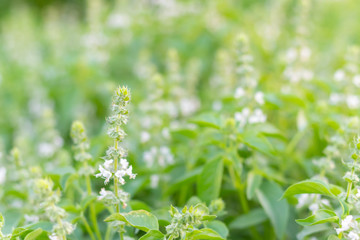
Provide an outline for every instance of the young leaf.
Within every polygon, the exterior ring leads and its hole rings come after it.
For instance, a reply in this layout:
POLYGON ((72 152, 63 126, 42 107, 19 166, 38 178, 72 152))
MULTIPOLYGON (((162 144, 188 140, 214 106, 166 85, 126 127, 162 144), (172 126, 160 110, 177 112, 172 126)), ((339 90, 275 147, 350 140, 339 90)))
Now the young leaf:
POLYGON ((242 215, 236 218, 230 223, 229 228, 232 229, 244 229, 261 223, 267 220, 268 218, 265 212, 262 208, 256 208, 258 209, 251 210, 249 213, 245 214, 242 215))
POLYGON ((204 229, 195 230, 191 232, 186 234, 186 238, 184 239, 193 240, 204 240, 202 239, 211 240, 221 240, 225 239, 223 238, 215 231, 211 229, 207 228, 202 228, 204 229))
POLYGON ((35 230, 26 235, 25 239, 23 240, 33 240, 37 239, 38 236, 42 234, 41 233, 44 231, 40 228, 39 228, 35 230))
POLYGON ((223 162, 222 158, 217 158, 207 163, 206 163, 198 179, 197 189, 198 191, 199 198, 209 204, 211 200, 215 200, 219 197, 222 179, 223 171, 223 162))
POLYGON ((229 233, 229 231, 225 224, 224 223, 220 221, 215 220, 210 222, 209 222, 205 224, 206 228, 209 228, 215 231, 222 237, 225 239, 226 239, 229 233))
POLYGON ((285 199, 279 200, 283 192, 280 186, 274 182, 266 181, 262 183, 262 184, 258 190, 256 190, 256 194, 265 212, 269 218, 274 228, 274 230, 278 238, 281 239, 285 232, 288 220, 289 212, 289 207, 287 202, 285 199))
POLYGON ((262 180, 262 176, 257 174, 252 171, 253 172, 249 172, 247 177, 247 181, 246 194, 248 199, 252 199, 254 195, 256 190, 260 187, 262 180))
POLYGON ((138 239, 141 240, 163 240, 165 235, 159 231, 157 230, 151 230, 149 231, 144 235, 140 238, 138 239))
POLYGON ((132 211, 128 213, 115 213, 111 215, 107 218, 105 220, 106 222, 117 221, 122 221, 134 227, 143 231, 147 232, 150 230, 158 230, 159 227, 157 218, 152 214, 144 210, 138 210, 136 211, 132 211))
POLYGON ((330 210, 322 209, 305 219, 300 219, 296 220, 297 223, 303 226, 310 226, 324 223, 329 222, 337 222, 339 219, 336 214, 336 213, 330 210))
POLYGON ((327 184, 319 180, 306 180, 294 184, 289 187, 285 192, 281 198, 285 198, 291 196, 299 194, 310 193, 315 193, 324 195, 332 197, 334 197, 334 195, 327 184))

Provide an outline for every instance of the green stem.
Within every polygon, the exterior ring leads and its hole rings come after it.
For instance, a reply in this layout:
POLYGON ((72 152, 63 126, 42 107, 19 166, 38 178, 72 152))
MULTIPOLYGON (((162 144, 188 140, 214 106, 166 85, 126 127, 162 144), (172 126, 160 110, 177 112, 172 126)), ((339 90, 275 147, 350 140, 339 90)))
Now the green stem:
POLYGON ((91 239, 94 240, 96 239, 92 230, 89 224, 84 216, 82 216, 82 219, 84 223, 85 227, 89 234, 91 239))
MULTIPOLYGON (((347 192, 346 196, 345 201, 347 201, 351 191, 352 186, 352 182, 348 182, 347 188, 347 192)), ((355 174, 354 173, 354 166, 351 171, 351 175, 355 174)))
MULTIPOLYGON (((118 181, 117 177, 114 176, 114 193, 116 197, 117 199, 118 197, 118 181)), ((116 157, 114 160, 114 172, 116 172, 118 167, 118 160, 116 157)), ((118 142, 119 141, 115 140, 115 150, 118 150, 118 142)), ((116 212, 120 212, 119 204, 116 204, 116 212)))
POLYGON ((243 210, 245 214, 246 213, 249 212, 249 207, 243 191, 244 189, 242 186, 240 179, 237 178, 235 174, 234 170, 232 167, 228 167, 229 171, 230 177, 234 186, 238 193, 240 202, 243 210))
MULTIPOLYGON (((89 207, 90 213, 90 218, 95 231, 95 233, 98 239, 101 240, 102 240, 102 237, 98 226, 96 213, 94 203, 90 203, 89 207)), ((89 175, 86 175, 86 184, 88 196, 91 196, 92 193, 91 180, 89 175)), ((84 163, 85 167, 87 167, 87 163, 86 162, 84 163)))
POLYGON ((105 240, 110 240, 111 238, 111 234, 112 236, 111 231, 111 226, 109 225, 108 224, 107 229, 105 235, 105 240))

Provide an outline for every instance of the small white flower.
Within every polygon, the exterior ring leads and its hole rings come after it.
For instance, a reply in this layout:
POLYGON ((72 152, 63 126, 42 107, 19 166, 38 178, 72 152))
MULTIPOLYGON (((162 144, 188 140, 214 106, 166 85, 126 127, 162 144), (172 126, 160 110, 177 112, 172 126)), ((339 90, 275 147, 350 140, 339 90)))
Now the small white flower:
POLYGON ((112 168, 113 160, 112 159, 110 160, 106 160, 104 163, 104 168, 108 170, 110 170, 112 168))
POLYGON ((353 78, 353 83, 356 87, 360 87, 360 75, 355 75, 353 78))
POLYGON ((5 183, 6 177, 6 173, 7 171, 5 167, 0 167, 0 184, 1 184, 5 183))
POLYGON ((53 156, 53 153, 54 155, 56 149, 54 145, 50 143, 43 142, 38 145, 38 152, 40 156, 45 157, 49 157, 53 156))
POLYGON ((289 62, 294 62, 296 60, 297 56, 297 52, 295 48, 293 48, 289 49, 286 53, 286 60, 289 62))
POLYGON ((311 203, 313 204, 309 205, 309 210, 310 210, 314 213, 319 210, 319 204, 317 203, 311 203))
POLYGON ((216 111, 220 111, 222 109, 222 105, 221 101, 214 101, 212 105, 213 110, 216 111))
POLYGON ((100 173, 96 174, 96 177, 101 177, 105 179, 104 183, 107 184, 110 180, 111 176, 112 178, 112 173, 104 168, 103 169, 102 165, 100 165, 99 168, 100 173))
POLYGON ((163 137, 166 139, 170 139, 171 135, 170 137, 170 132, 168 128, 163 128, 162 132, 161 132, 163 137))
POLYGON ((354 95, 349 95, 348 97, 347 95, 346 102, 347 104, 350 109, 355 109, 359 107, 360 105, 360 100, 358 96, 354 95))
POLYGON ((334 75, 334 77, 335 81, 340 82, 345 80, 346 76, 345 72, 342 70, 340 69, 336 71, 334 75))
POLYGON ((311 49, 309 47, 303 46, 300 50, 300 59, 304 62, 308 61, 310 59, 312 52, 311 54, 311 49))
POLYGON ((348 238, 351 240, 360 240, 360 235, 357 233, 353 231, 350 231, 348 235, 348 238))
POLYGON ((142 133, 141 131, 141 135, 140 139, 142 140, 139 140, 143 143, 145 143, 149 141, 151 137, 151 136, 147 131, 143 131, 142 133))
POLYGON ((360 198, 360 188, 357 188, 357 192, 355 196, 358 198, 360 198))
POLYGON ((52 240, 60 240, 60 237, 58 236, 54 233, 50 235, 49 234, 49 239, 52 240))
POLYGON ((341 102, 343 98, 342 95, 341 95, 337 93, 332 93, 330 96, 329 100, 330 104, 335 105, 336 105, 341 102))
POLYGON ((130 22, 130 20, 128 16, 123 14, 117 13, 118 14, 113 14, 109 16, 108 23, 107 23, 110 28, 118 29, 123 28, 125 28, 129 26, 130 22))
POLYGON ((245 90, 243 88, 239 87, 237 88, 236 88, 234 97, 238 99, 244 96, 245 94, 245 90))
POLYGON ((264 96, 263 92, 259 92, 261 91, 257 92, 256 92, 254 97, 255 101, 259 104, 262 105, 266 102, 264 100, 264 96))
POLYGON ((159 175, 155 174, 153 175, 151 175, 150 180, 150 184, 151 188, 157 188, 159 183, 160 178, 159 175))
POLYGON ((353 218, 353 216, 352 215, 348 215, 347 217, 346 215, 346 218, 342 220, 341 224, 341 228, 337 228, 335 229, 338 235, 339 234, 342 232, 346 231, 355 226, 356 223, 354 223, 353 218))

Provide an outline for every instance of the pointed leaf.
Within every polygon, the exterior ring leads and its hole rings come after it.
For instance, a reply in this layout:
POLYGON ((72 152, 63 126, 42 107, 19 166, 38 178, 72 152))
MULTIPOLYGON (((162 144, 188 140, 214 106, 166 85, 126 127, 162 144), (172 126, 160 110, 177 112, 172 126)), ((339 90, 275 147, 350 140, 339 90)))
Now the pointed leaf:
POLYGON ((217 158, 207 163, 206 163, 199 177, 197 187, 198 185, 198 192, 199 198, 207 203, 209 203, 213 200, 217 199, 219 197, 222 179, 223 173, 223 161, 221 158, 217 158))
POLYGON ((283 192, 281 188, 278 184, 274 182, 267 181, 262 183, 262 184, 258 190, 256 190, 256 194, 265 212, 269 218, 274 228, 276 234, 279 239, 282 239, 284 235, 288 221, 289 213, 289 207, 287 202, 285 199, 279 200, 283 192))
POLYGON ((128 213, 116 213, 111 215, 107 218, 105 220, 106 222, 117 221, 122 221, 136 228, 146 232, 150 230, 158 230, 159 227, 157 218, 152 214, 144 210, 139 210, 135 211, 132 211, 128 213))
POLYGON ((336 213, 330 210, 322 209, 305 219, 300 219, 296 220, 297 223, 303 226, 310 226, 324 223, 329 222, 337 222, 339 219, 336 214, 336 213))

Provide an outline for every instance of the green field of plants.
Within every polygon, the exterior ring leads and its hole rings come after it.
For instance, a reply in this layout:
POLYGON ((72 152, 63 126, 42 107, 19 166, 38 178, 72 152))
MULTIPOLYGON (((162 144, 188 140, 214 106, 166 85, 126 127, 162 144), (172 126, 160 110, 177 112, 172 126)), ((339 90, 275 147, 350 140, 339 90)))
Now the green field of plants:
POLYGON ((85 0, 70 1, 49 0, 0 0, 0 240, 249 240, 334 240, 339 239, 360 240, 360 2, 356 0, 85 0))

